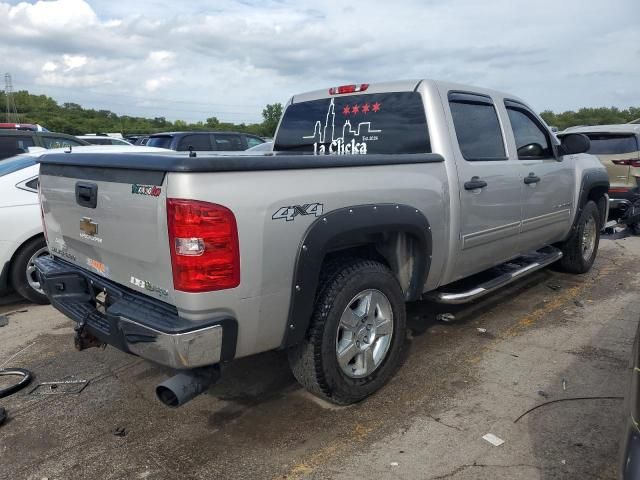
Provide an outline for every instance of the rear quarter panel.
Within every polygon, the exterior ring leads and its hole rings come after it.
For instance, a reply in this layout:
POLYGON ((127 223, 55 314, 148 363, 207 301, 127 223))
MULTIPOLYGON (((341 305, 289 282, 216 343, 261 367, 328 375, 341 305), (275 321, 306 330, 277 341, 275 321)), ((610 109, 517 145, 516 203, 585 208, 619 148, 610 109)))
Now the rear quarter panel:
POLYGON ((315 203, 321 204, 324 214, 336 209, 357 205, 391 203, 409 205, 418 209, 428 218, 432 229, 433 257, 430 271, 437 277, 443 269, 448 239, 448 209, 449 187, 446 181, 445 163, 293 170, 216 173, 169 173, 167 181, 167 195, 171 198, 190 198, 224 205, 234 212, 238 224, 241 259, 241 284, 234 289, 215 292, 194 294, 174 292, 177 308, 183 317, 197 320, 231 313, 239 322, 237 357, 275 348, 281 344, 288 316, 294 269, 300 243, 307 229, 318 217, 313 215, 297 216, 291 221, 271 218, 282 207, 315 203))

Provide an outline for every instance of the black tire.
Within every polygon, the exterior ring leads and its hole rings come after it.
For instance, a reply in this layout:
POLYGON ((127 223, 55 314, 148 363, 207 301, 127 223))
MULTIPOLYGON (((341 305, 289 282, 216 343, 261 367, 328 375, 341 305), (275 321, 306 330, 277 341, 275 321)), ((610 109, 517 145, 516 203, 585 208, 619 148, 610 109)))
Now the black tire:
POLYGON ((563 253, 563 257, 559 262, 559 266, 561 270, 571 273, 580 274, 588 272, 591 268, 596 258, 599 244, 601 223, 599 211, 597 205, 592 201, 588 201, 583 208, 569 238, 560 246, 563 253), (589 221, 595 222, 595 242, 592 252, 585 258, 584 252, 585 248, 585 229, 589 221))
MULTIPOLYGON (((393 375, 401 363, 406 339, 406 316, 403 292, 392 272, 384 265, 376 261, 357 259, 345 259, 338 268, 323 272, 308 334, 302 343, 291 348, 288 353, 289 363, 293 373, 299 383, 315 395, 341 405, 351 404, 362 400, 382 387, 393 375), (360 293, 369 290, 381 292, 388 302, 392 314, 393 324, 386 354, 372 372, 366 376, 355 378, 346 375, 338 363, 336 343, 341 316, 360 293)), ((375 310, 371 318, 379 317, 379 310, 375 310)))
POLYGON ((40 236, 25 243, 18 251, 15 255, 12 261, 10 273, 10 281, 13 288, 23 297, 37 304, 48 304, 49 301, 45 294, 37 291, 30 285, 27 276, 27 269, 29 262, 34 254, 47 246, 44 237, 40 236))
POLYGON ((640 235, 640 223, 636 223, 628 225, 628 227, 630 231, 633 235, 638 236, 640 235))

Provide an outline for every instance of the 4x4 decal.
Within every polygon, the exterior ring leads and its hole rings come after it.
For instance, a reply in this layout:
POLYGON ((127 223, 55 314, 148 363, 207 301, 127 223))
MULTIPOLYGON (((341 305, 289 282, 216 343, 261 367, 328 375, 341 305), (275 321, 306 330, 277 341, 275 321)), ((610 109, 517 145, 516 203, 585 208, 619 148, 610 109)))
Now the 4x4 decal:
POLYGON ((292 221, 299 215, 313 215, 317 217, 321 216, 323 213, 323 204, 319 203, 312 203, 310 204, 298 205, 283 207, 279 208, 272 216, 273 220, 285 219, 287 222, 292 221))

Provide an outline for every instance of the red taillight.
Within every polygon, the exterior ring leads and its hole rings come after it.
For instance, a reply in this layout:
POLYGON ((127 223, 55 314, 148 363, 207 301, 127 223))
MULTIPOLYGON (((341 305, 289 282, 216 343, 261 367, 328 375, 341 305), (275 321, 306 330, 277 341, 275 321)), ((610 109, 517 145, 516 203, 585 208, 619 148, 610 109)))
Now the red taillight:
POLYGON ((621 160, 612 160, 612 162, 616 165, 623 165, 635 167, 640 167, 640 160, 632 159, 623 159, 621 160))
POLYGON ((231 210, 221 205, 192 200, 167 199, 168 227, 174 285, 175 290, 190 292, 201 292, 219 290, 237 287, 240 282, 240 258, 237 228, 235 217, 231 210))
POLYGON ((353 84, 351 85, 346 85, 335 87, 329 89, 329 95, 344 94, 353 93, 366 91, 370 84, 361 84, 357 85, 353 84))

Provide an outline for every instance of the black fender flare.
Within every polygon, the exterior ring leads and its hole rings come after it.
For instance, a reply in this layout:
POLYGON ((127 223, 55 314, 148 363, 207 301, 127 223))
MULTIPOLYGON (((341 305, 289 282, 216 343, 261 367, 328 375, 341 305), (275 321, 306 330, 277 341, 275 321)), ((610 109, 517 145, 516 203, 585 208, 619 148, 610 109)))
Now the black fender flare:
MULTIPOLYGON (((580 190, 576 207, 576 212, 569 235, 575 230, 578 220, 583 209, 589 199, 591 192, 595 189, 602 189, 604 194, 608 192, 610 184, 608 175, 606 171, 599 169, 590 169, 585 172, 581 181, 580 190)), ((607 218, 602 219, 602 227, 607 222, 607 218)))
POLYGON ((406 295, 406 300, 416 300, 420 297, 430 267, 432 251, 431 227, 426 217, 415 207, 397 204, 367 204, 336 209, 315 220, 306 231, 299 246, 294 269, 288 318, 282 344, 283 348, 294 345, 303 340, 308 329, 313 311, 323 261, 328 253, 369 243, 373 236, 401 232, 409 234, 418 244, 416 251, 412 276, 406 295))

